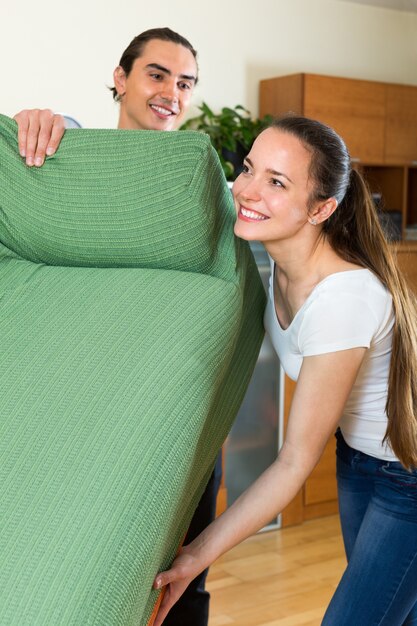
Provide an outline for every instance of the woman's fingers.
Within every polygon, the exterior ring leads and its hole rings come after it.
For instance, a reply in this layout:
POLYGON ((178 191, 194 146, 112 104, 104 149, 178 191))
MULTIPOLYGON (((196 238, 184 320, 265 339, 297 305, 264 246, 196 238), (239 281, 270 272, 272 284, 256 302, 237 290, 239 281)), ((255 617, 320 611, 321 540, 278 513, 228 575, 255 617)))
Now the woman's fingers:
POLYGON ((186 580, 182 580, 178 582, 169 583, 167 587, 165 588, 165 592, 156 617, 154 624, 154 626, 162 626, 164 620, 172 607, 178 600, 184 592, 187 587, 192 579, 188 579, 186 580))
POLYGON ((153 585, 155 589, 160 589, 166 586, 172 582, 177 582, 183 578, 178 569, 179 568, 172 568, 172 569, 159 573, 156 578, 153 585))
POLYGON ((157 574, 154 581, 153 588, 160 589, 164 588, 164 596, 158 611, 154 626, 161 626, 168 612, 181 596, 194 578, 204 569, 204 565, 200 563, 195 557, 187 553, 188 546, 183 549, 179 555, 174 561, 170 569, 157 574))

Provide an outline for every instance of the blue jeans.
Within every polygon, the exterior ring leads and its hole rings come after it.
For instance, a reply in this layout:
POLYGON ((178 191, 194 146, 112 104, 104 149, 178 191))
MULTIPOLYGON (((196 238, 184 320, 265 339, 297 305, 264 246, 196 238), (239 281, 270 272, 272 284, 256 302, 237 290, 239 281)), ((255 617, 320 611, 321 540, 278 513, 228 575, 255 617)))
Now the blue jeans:
POLYGON ((348 565, 323 619, 322 626, 417 626, 417 471, 407 472, 400 463, 380 460, 350 448, 338 430, 337 435, 337 476, 341 524, 348 565))

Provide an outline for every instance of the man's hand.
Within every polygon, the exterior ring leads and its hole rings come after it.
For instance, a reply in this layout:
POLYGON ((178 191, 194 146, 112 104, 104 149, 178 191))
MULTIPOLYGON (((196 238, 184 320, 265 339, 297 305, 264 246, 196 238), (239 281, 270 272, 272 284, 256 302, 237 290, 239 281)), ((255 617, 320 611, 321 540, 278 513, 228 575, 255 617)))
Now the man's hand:
POLYGON ((18 123, 18 142, 20 155, 25 158, 28 166, 41 166, 44 162, 46 156, 50 156, 56 152, 65 131, 65 122, 62 115, 54 114, 50 109, 33 109, 31 110, 23 110, 14 116, 14 120, 18 123))

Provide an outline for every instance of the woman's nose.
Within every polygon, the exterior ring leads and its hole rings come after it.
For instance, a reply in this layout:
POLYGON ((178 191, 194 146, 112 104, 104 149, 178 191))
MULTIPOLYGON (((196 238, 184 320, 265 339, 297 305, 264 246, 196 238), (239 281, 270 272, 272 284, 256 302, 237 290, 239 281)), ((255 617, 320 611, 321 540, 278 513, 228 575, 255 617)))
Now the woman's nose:
POLYGON ((243 200, 250 200, 255 201, 260 200, 261 196, 261 190, 258 181, 252 178, 251 180, 247 181, 244 185, 240 190, 240 195, 243 200))

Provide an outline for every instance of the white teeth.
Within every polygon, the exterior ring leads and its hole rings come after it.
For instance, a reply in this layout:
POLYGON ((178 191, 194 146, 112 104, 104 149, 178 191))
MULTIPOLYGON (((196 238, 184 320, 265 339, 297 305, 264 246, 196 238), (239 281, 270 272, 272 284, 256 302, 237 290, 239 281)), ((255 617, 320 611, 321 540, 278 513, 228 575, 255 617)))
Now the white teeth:
POLYGON ((242 215, 251 219, 259 220, 260 221, 268 219, 267 217, 260 214, 256 212, 248 210, 248 209, 241 208, 241 211, 242 215))
POLYGON ((164 115, 169 115, 173 114, 172 111, 156 105, 151 105, 152 108, 158 112, 164 115))

